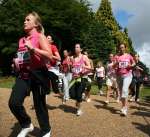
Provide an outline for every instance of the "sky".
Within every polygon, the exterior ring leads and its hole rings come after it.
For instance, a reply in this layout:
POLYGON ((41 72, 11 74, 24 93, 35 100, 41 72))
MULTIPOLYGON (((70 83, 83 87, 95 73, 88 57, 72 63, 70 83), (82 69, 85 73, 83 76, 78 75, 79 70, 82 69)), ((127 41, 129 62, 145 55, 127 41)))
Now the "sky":
MULTIPOLYGON (((129 32, 129 36, 130 36, 133 42, 133 45, 136 51, 139 53, 141 61, 142 61, 150 68, 150 27, 150 0, 110 0, 112 4, 112 7, 113 13, 119 23, 122 27, 127 27, 129 32)), ((91 7, 95 12, 99 6, 101 0, 87 0, 91 3, 91 7)))

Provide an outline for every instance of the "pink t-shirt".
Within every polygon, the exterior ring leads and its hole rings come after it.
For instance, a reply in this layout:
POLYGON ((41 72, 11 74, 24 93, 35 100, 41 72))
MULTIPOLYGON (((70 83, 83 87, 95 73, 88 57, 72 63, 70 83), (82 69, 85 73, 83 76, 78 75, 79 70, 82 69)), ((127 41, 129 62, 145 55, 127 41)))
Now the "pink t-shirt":
POLYGON ((29 66, 31 70, 32 69, 35 69, 40 68, 44 66, 45 66, 45 61, 44 57, 39 54, 36 53, 30 54, 28 50, 25 46, 25 40, 30 40, 31 44, 32 44, 33 48, 38 48, 40 49, 39 39, 40 33, 36 32, 35 31, 32 35, 26 38, 27 37, 22 37, 19 41, 19 46, 17 54, 19 58, 19 62, 20 66, 24 67, 29 66))
POLYGON ((123 54, 125 55, 120 55, 116 56, 116 62, 118 63, 117 70, 117 74, 122 76, 127 75, 131 73, 132 73, 132 71, 131 67, 128 66, 130 65, 134 62, 133 57, 129 54, 123 54))
POLYGON ((116 77, 116 69, 113 67, 114 63, 113 62, 109 62, 107 65, 107 76, 110 77, 116 77))
POLYGON ((105 77, 105 71, 104 67, 99 67, 101 68, 96 68, 96 76, 99 77, 103 77, 101 78, 105 77))
MULTIPOLYGON (((51 67, 55 67, 57 62, 55 59, 51 59, 53 60, 48 60, 47 64, 46 65, 49 70, 51 67)), ((55 56, 55 53, 58 52, 59 52, 56 45, 52 44, 53 45, 49 45, 49 46, 51 50, 53 55, 55 56)))

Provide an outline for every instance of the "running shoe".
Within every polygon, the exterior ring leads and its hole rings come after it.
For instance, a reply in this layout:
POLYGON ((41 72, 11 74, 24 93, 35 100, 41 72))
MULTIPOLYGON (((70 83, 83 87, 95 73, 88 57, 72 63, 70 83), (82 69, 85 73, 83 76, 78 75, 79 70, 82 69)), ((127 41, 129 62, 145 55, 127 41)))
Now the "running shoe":
POLYGON ((109 101, 107 100, 104 102, 107 104, 109 104, 109 101))
POLYGON ((51 137, 51 130, 43 136, 41 137, 51 137))
POLYGON ((136 101, 136 102, 140 102, 140 101, 139 97, 136 101))
POLYGON ((127 116, 127 108, 125 107, 124 106, 121 110, 121 112, 123 116, 127 116))
POLYGON ((89 98, 85 101, 89 103, 90 101, 91 103, 91 99, 89 98))
POLYGON ((81 116, 83 113, 81 109, 78 109, 77 112, 77 116, 81 116))
POLYGON ((34 129, 34 127, 32 123, 31 123, 29 127, 27 128, 23 128, 20 132, 17 137, 26 137, 28 133, 33 131, 34 129))
POLYGON ((135 101, 135 97, 133 95, 129 100, 130 102, 134 102, 135 101))
POLYGON ((116 102, 119 103, 120 102, 120 98, 118 96, 116 102))
POLYGON ((100 96, 104 95, 103 91, 101 89, 99 92, 100 96))

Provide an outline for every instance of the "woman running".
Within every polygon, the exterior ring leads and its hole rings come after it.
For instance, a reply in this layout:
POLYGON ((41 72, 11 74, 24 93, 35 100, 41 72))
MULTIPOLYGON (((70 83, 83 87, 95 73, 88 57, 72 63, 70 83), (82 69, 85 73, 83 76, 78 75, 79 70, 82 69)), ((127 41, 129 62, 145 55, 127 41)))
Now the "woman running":
POLYGON ((135 64, 133 58, 130 54, 126 53, 126 45, 124 44, 120 44, 119 47, 119 54, 115 56, 116 60, 117 74, 117 80, 119 88, 122 105, 122 107, 121 111, 124 116, 128 115, 127 114, 128 96, 128 92, 130 84, 132 80, 132 69, 135 64))
POLYGON ((75 47, 75 55, 72 60, 72 67, 73 79, 70 84, 70 88, 69 93, 70 91, 70 97, 76 100, 77 114, 77 116, 80 116, 82 113, 81 106, 82 98, 82 94, 85 90, 85 85, 84 81, 82 77, 86 74, 87 74, 89 69, 91 68, 89 60, 86 56, 81 53, 82 50, 81 49, 80 44, 76 44, 75 47))
POLYGON ((144 75, 144 71, 146 68, 142 62, 140 61, 139 56, 140 55, 136 54, 134 56, 135 63, 135 67, 133 69, 133 74, 132 72, 133 76, 133 77, 131 85, 131 92, 132 96, 130 100, 130 101, 134 101, 139 102, 140 100, 139 98, 140 88, 143 82, 144 75))
POLYGON ((94 79, 96 79, 99 91, 99 94, 102 95, 104 94, 102 90, 103 82, 104 84, 105 74, 105 68, 103 66, 101 61, 100 60, 97 64, 97 66, 95 72, 94 79))
POLYGON ((12 89, 12 92, 9 101, 9 107, 11 111, 19 122, 22 128, 20 132, 17 137, 26 137, 29 132, 33 131, 34 127, 31 121, 31 119, 26 112, 24 106, 23 107, 24 100, 27 95, 29 95, 29 91, 31 90, 33 95, 34 106, 39 124, 40 125, 42 137, 50 137, 51 132, 51 128, 49 123, 49 119, 48 112, 46 105, 46 101, 45 97, 47 93, 48 95, 49 90, 49 86, 48 84, 49 82, 47 78, 47 70, 45 62, 46 57, 47 58, 51 59, 52 58, 52 54, 50 48, 48 47, 48 43, 46 38, 42 33, 42 27, 41 20, 39 16, 36 12, 31 12, 25 17, 24 26, 24 30, 26 34, 26 35, 19 40, 19 45, 17 53, 18 57, 15 61, 16 68, 18 69, 18 76, 14 85, 12 89))
POLYGON ((62 95, 62 94, 60 90, 59 89, 59 81, 60 71, 60 67, 59 69, 61 58, 59 52, 56 45, 55 45, 53 40, 51 36, 49 35, 48 34, 47 39, 49 43, 49 46, 52 52, 52 56, 53 55, 51 60, 49 60, 47 64, 48 72, 48 76, 50 80, 52 88, 54 92, 55 93, 60 95, 61 97, 62 95))
POLYGON ((110 94, 112 91, 112 89, 115 90, 115 91, 117 95, 117 100, 115 101, 119 102, 119 91, 117 83, 116 73, 116 69, 114 67, 114 62, 115 64, 114 59, 114 55, 113 54, 109 54, 109 62, 107 63, 106 74, 106 79, 107 91, 105 104, 106 102, 108 105, 109 101, 110 94))
POLYGON ((69 98, 69 84, 72 79, 72 75, 71 70, 72 66, 71 57, 69 55, 68 51, 66 50, 63 51, 64 57, 64 59, 62 63, 62 73, 64 74, 63 81, 64 85, 63 83, 64 96, 63 101, 63 105, 68 99, 69 101, 70 96, 69 98))
POLYGON ((87 56, 89 60, 91 68, 91 70, 89 70, 89 72, 85 78, 86 88, 85 89, 85 93, 83 93, 83 100, 84 98, 87 102, 91 102, 90 95, 91 88, 92 82, 94 76, 93 71, 94 71, 94 67, 92 59, 90 59, 87 51, 84 51, 83 54, 87 56))

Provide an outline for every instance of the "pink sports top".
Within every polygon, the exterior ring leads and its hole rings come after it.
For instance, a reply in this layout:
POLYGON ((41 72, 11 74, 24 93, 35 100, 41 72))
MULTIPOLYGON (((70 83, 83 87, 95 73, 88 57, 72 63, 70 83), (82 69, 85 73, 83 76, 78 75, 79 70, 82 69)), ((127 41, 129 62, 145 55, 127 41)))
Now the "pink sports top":
POLYGON ((35 31, 32 35, 26 38, 27 37, 22 37, 19 41, 19 46, 17 54, 18 58, 18 61, 21 67, 23 68, 28 66, 30 69, 34 69, 41 68, 44 66, 45 66, 45 64, 44 57, 43 57, 39 54, 36 53, 35 55, 35 53, 31 54, 30 51, 28 51, 27 47, 25 45, 25 40, 30 40, 31 44, 32 44, 33 48, 37 48, 40 49, 39 39, 40 33, 36 32, 35 31))
POLYGON ((134 63, 133 58, 130 54, 125 54, 123 55, 118 56, 117 55, 116 60, 118 64, 117 73, 118 74, 122 76, 127 75, 132 73, 132 69, 128 67, 128 66, 132 64, 133 61, 134 63))
POLYGON ((115 78, 116 76, 116 69, 113 67, 114 63, 113 62, 109 62, 107 65, 107 75, 109 78, 113 78, 111 77, 115 78))
POLYGON ((82 55, 79 61, 75 61, 75 60, 74 58, 72 66, 73 68, 72 69, 73 77, 77 77, 81 75, 80 74, 84 71, 83 66, 85 63, 83 57, 83 55, 82 55))

